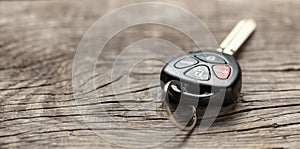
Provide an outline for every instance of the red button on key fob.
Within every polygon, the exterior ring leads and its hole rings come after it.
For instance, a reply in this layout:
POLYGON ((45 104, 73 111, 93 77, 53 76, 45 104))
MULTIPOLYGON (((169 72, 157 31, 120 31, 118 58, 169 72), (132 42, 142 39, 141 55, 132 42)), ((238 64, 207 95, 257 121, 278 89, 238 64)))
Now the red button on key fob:
POLYGON ((218 78, 222 80, 224 80, 228 79, 228 78, 230 75, 231 70, 229 66, 225 65, 217 65, 213 66, 213 71, 214 73, 217 77, 218 78))

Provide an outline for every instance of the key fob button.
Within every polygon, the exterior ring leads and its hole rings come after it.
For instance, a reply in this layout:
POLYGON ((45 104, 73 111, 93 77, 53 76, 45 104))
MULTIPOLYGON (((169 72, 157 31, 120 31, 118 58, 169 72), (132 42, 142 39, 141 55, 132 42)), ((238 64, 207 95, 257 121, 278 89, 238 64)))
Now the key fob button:
POLYGON ((210 79, 210 72, 208 67, 206 66, 197 66, 193 68, 192 68, 185 73, 185 75, 189 77, 194 79, 206 81, 210 79))
POLYGON ((215 55, 209 54, 199 54, 197 55, 196 56, 196 57, 203 61, 210 63, 223 64, 227 63, 221 58, 215 55))
POLYGON ((230 67, 226 65, 217 65, 213 66, 213 71, 214 73, 217 77, 218 78, 222 80, 225 80, 229 78, 231 71, 230 67))
POLYGON ((181 68, 185 68, 196 64, 199 62, 195 59, 190 57, 186 57, 178 61, 175 65, 175 67, 180 69, 181 68))

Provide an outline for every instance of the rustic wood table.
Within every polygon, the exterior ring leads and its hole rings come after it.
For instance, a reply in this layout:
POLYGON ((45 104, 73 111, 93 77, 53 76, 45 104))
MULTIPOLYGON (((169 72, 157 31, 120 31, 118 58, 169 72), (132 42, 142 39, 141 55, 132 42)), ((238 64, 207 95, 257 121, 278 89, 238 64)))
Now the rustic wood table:
MULTIPOLYGON (((0 0, 0 127, 0 148, 66 147, 71 148, 121 148, 102 139, 91 130, 84 121, 73 96, 72 83, 72 66, 76 49, 83 35, 94 22, 113 9, 140 1, 134 0, 123 1, 111 0, 104 1, 90 0, 83 1, 77 0, 45 0, 41 1, 29 0, 0 0)), ((245 17, 253 17, 258 23, 257 31, 241 50, 242 51, 237 58, 243 70, 243 84, 241 94, 234 109, 225 114, 220 114, 212 126, 204 134, 194 130, 186 140, 187 132, 181 132, 166 142, 156 147, 161 148, 269 148, 299 148, 300 142, 300 38, 300 0, 197 0, 179 1, 167 0, 165 2, 183 7, 199 17, 211 30, 219 43, 238 20, 245 17)), ((144 123, 154 123, 167 120, 162 107, 155 109, 149 107, 148 101, 156 100, 148 91, 152 89, 160 90, 159 84, 153 84, 145 87, 145 84, 154 79, 158 79, 160 70, 163 65, 159 63, 146 62, 139 64, 131 76, 130 89, 138 101, 126 101, 133 104, 139 101, 139 111, 126 111, 118 106, 109 89, 110 82, 106 82, 109 78, 102 77, 98 83, 99 87, 94 91, 99 91, 102 95, 99 101, 108 107, 111 115, 117 117, 144 123), (148 102, 140 102, 144 100, 148 102)), ((117 56, 119 52, 131 43, 139 39, 152 37, 161 38, 177 43, 186 49, 194 49, 193 45, 186 39, 179 34, 167 28, 156 26, 138 26, 127 29, 117 36, 106 47, 108 52, 103 53, 103 61, 107 61, 107 67, 102 66, 99 75, 111 67, 113 57, 117 56)))

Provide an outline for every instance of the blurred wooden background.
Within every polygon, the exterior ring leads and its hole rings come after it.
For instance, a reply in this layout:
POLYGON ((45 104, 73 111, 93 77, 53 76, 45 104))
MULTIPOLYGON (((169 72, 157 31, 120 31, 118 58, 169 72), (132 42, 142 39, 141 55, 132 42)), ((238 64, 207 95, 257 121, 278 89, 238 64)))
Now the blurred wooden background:
MULTIPOLYGON (((84 122, 77 108, 72 89, 72 64, 77 46, 82 36, 92 24, 109 11, 119 7, 138 2, 144 2, 144 0, 87 0, 83 1, 77 0, 0 0, 0 148, 11 148, 54 147, 87 148, 97 147, 104 148, 120 148, 101 139, 84 122)), ((258 29, 249 42, 243 47, 238 59, 243 71, 243 83, 242 92, 235 109, 229 113, 221 115, 210 129, 203 134, 197 131, 193 132, 189 138, 185 140, 186 132, 182 132, 167 142, 161 144, 156 148, 172 148, 176 147, 189 148, 268 148, 283 147, 298 148, 300 143, 300 34, 300 0, 194 0, 182 1, 169 0, 160 2, 165 2, 183 7, 196 15, 205 22, 219 42, 224 38, 238 20, 245 17, 253 17, 258 23, 258 29)), ((126 30, 108 45, 110 53, 106 53, 108 58, 115 54, 140 37, 160 37, 177 43, 187 49, 193 47, 185 40, 175 34, 170 29, 158 28, 137 27, 126 30)), ((150 81, 159 77, 159 71, 160 65, 153 70, 151 64, 141 64, 140 69, 136 69, 139 73, 135 74, 131 89, 136 96, 150 100, 142 81, 150 81)), ((136 112, 122 111, 112 102, 107 102, 112 114, 118 117, 130 118, 147 123, 154 123, 161 120, 166 120, 166 115, 150 115, 144 115, 136 112)), ((114 101, 110 96, 104 97, 100 101, 114 101)), ((100 86, 108 82, 98 82, 100 86)), ((153 89, 161 89, 156 84, 153 89)), ((102 94, 111 95, 110 91, 102 94)))

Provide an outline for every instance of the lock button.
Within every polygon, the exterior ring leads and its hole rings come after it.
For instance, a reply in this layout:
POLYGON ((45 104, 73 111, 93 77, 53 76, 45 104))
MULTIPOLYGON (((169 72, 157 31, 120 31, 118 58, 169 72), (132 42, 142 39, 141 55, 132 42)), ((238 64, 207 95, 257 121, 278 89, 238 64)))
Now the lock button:
POLYGON ((199 62, 195 59, 190 57, 186 57, 178 61, 175 65, 175 67, 180 69, 183 68, 185 68, 196 64, 199 62))

